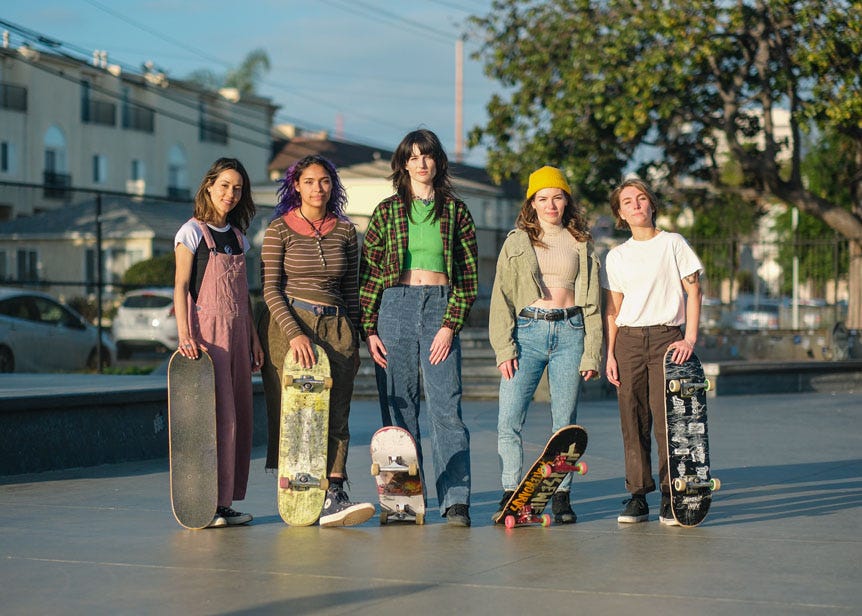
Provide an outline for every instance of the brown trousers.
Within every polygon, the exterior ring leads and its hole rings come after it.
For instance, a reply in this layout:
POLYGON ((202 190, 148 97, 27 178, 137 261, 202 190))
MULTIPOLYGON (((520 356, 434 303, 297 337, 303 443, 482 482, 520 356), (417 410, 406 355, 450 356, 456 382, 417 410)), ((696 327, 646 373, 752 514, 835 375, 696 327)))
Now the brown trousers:
POLYGON ((617 335, 614 352, 618 365, 620 384, 618 391, 618 400, 625 457, 625 476, 626 490, 631 494, 643 495, 656 490, 651 465, 651 432, 654 426, 655 439, 658 445, 658 468, 661 493, 669 493, 667 432, 665 410, 664 358, 669 345, 683 337, 679 327, 663 326, 645 327, 620 327, 617 335))

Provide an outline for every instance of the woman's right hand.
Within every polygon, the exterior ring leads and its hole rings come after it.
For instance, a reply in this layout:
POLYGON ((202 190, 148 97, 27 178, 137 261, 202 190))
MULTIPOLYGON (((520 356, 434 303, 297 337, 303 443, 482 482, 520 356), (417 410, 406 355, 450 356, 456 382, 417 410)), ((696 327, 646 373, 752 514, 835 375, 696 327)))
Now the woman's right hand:
POLYGON ((375 364, 385 369, 387 366, 387 362, 386 358, 387 352, 385 347, 382 341, 378 335, 373 334, 368 336, 366 342, 368 349, 370 355, 375 364))
POLYGON ((513 377, 518 368, 518 362, 516 358, 506 360, 497 366, 503 378, 508 381, 513 377))
POLYGON ((620 385, 618 367, 617 363, 613 355, 608 355, 606 363, 606 375, 609 382, 618 388, 620 385))
POLYGON ((309 337, 301 334, 290 340, 289 344, 291 349, 293 360, 305 369, 310 369, 316 362, 313 346, 309 337))

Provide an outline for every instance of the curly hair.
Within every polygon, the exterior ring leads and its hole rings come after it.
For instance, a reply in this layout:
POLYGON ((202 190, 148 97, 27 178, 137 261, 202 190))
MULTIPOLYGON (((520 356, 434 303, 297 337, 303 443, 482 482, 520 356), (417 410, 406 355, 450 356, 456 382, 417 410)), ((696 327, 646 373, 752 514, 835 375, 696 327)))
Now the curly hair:
MULTIPOLYGON (((573 197, 563 190, 562 192, 566 199, 566 203, 562 218, 562 224, 577 241, 584 242, 590 242, 592 238, 587 221, 582 208, 574 202, 573 197)), ((525 231, 528 235, 533 246, 548 247, 541 239, 542 231, 536 210, 532 205, 535 195, 524 201, 516 221, 516 227, 525 231)))
POLYGON ((242 193, 237 205, 228 213, 227 222, 245 233, 254 217, 256 210, 251 194, 251 184, 248 174, 240 161, 234 158, 222 158, 216 160, 204 176, 194 198, 194 217, 204 222, 215 222, 215 214, 216 210, 207 189, 212 186, 220 174, 227 170, 234 170, 242 177, 242 193))
POLYGON ((280 187, 277 192, 278 202, 271 220, 273 220, 301 206, 301 197, 295 186, 304 170, 313 165, 319 165, 326 171, 329 176, 332 188, 329 201, 326 205, 326 211, 341 219, 347 219, 345 211, 347 204, 347 198, 346 191, 338 175, 335 165, 321 155, 307 155, 289 167, 280 183, 280 187))

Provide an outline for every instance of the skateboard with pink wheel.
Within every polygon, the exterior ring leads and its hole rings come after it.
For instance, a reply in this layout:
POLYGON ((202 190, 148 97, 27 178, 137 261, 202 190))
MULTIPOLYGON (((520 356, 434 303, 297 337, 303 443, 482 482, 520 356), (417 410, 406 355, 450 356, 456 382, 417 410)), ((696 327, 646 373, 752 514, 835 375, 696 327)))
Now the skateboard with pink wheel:
POLYGON ((529 469, 499 515, 495 516, 494 521, 505 525, 507 529, 523 525, 540 524, 548 527, 552 522, 551 515, 543 512, 553 495, 568 473, 586 474, 588 470, 587 463, 579 461, 586 448, 588 440, 586 431, 578 425, 569 425, 555 432, 550 438, 543 451, 529 469))
POLYGON ((681 526, 690 527, 697 526, 706 518, 712 499, 712 493, 720 488, 720 480, 711 477, 709 452, 706 392, 711 389, 711 383, 705 376, 701 363, 694 353, 685 363, 675 364, 672 360, 672 350, 666 354, 664 368, 666 385, 665 406, 667 425, 668 461, 671 507, 675 519, 681 526))
POLYGON ((391 521, 400 522, 413 522, 418 525, 424 524, 425 514, 425 497, 415 441, 408 431, 399 427, 388 426, 380 429, 372 437, 370 446, 372 463, 371 474, 375 477, 380 505, 380 524, 384 525, 391 521))

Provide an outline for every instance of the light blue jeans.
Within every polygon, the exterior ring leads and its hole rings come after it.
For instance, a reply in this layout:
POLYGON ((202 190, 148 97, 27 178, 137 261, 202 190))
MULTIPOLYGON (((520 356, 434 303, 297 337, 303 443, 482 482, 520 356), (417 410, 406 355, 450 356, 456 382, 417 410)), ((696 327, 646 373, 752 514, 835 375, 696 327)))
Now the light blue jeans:
POLYGON ((428 413, 436 487, 441 515, 453 504, 470 504, 470 461, 469 432, 462 419, 461 397, 462 393, 460 337, 455 335, 449 356, 441 363, 433 366, 429 360, 431 342, 441 326, 449 295, 449 286, 395 286, 384 290, 379 311, 378 333, 387 351, 387 369, 378 368, 378 385, 384 422, 407 429, 416 440, 420 465, 423 459, 419 421, 420 399, 420 371, 428 413))
MULTIPOLYGON (((502 485, 504 490, 514 490, 522 479, 523 453, 521 433, 528 409, 546 367, 550 389, 552 426, 552 432, 577 421, 577 407, 580 385, 579 365, 584 351, 584 339, 585 333, 582 312, 569 318, 557 321, 549 321, 518 316, 514 336, 518 351, 518 369, 510 380, 501 379, 499 391, 498 450, 502 471, 502 485)), ((570 491, 571 477, 569 473, 558 489, 564 491, 570 491)))

